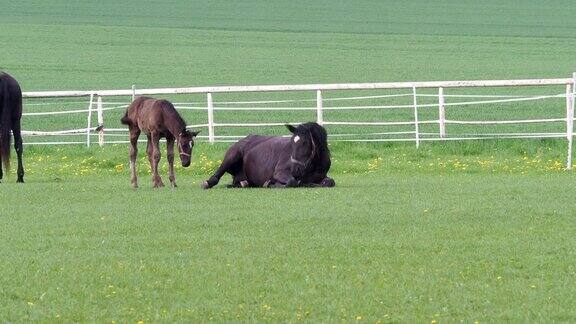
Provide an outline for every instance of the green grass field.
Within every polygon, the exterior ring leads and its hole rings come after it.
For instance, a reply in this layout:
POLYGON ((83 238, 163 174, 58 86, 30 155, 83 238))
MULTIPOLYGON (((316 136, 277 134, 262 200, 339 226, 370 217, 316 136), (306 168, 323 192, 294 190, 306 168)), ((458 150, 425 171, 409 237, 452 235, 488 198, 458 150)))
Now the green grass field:
MULTIPOLYGON (((175 170, 179 188, 152 190, 146 158, 139 159, 140 190, 130 190, 126 146, 25 146, 26 185, 15 184, 14 169, 0 183, 0 320, 6 322, 193 322, 220 321, 271 322, 286 321, 343 322, 572 322, 576 319, 575 306, 574 173, 565 170, 566 140, 489 140, 485 141, 425 143, 417 150, 412 143, 331 143, 333 162, 331 174, 338 184, 334 189, 246 190, 224 189, 228 176, 214 190, 202 191, 198 183, 209 176, 224 154, 228 144, 197 144, 192 168, 175 170)), ((0 1, 0 69, 15 75, 25 91, 163 87, 226 85, 283 84, 568 77, 576 70, 576 9, 570 1, 357 1, 97 1, 60 1, 0 1)), ((545 102, 447 110, 452 118, 516 119, 565 114, 562 98, 545 102)), ((24 117, 24 130, 51 130, 86 127, 84 114, 57 117, 24 117)), ((314 118, 313 113, 216 113, 217 121, 288 121, 314 118)), ((217 95, 214 101, 313 98, 314 93, 217 95)), ((450 126, 449 133, 505 131, 564 131, 563 124, 548 126, 464 129, 450 126)), ((563 93, 564 88, 482 89, 477 93, 504 94, 563 93)), ((375 120, 379 112, 367 111, 358 114, 328 112, 330 120, 375 120)), ((106 127, 117 127, 121 109, 106 114, 106 127)), ((189 124, 206 123, 201 113, 184 112, 189 124)), ((356 127, 328 127, 330 133, 368 131, 356 127)), ((47 107, 30 105, 43 101, 27 100, 26 112, 40 112, 47 107)), ((219 134, 259 131, 258 129, 218 129, 219 134)), ((59 109, 86 108, 86 104, 59 103, 59 109)), ((202 96, 177 96, 170 100, 203 101, 202 96)), ((386 116, 391 120, 406 118, 400 112, 386 116)), ((435 111, 422 112, 424 118, 435 118, 435 111)), ((265 129, 268 133, 283 133, 282 128, 265 129)), ((339 97, 343 93, 327 93, 325 97, 339 97)), ((164 158, 161 173, 167 178, 164 158)))
POLYGON ((3 184, 13 205, 2 204, 2 289, 0 309, 4 320, 132 322, 233 320, 254 321, 352 321, 356 320, 404 322, 449 321, 571 321, 574 317, 573 210, 572 205, 574 176, 565 174, 524 176, 512 175, 406 175, 337 175, 337 190, 198 190, 198 177, 182 178, 179 190, 128 190, 127 176, 38 181, 22 186, 3 184))

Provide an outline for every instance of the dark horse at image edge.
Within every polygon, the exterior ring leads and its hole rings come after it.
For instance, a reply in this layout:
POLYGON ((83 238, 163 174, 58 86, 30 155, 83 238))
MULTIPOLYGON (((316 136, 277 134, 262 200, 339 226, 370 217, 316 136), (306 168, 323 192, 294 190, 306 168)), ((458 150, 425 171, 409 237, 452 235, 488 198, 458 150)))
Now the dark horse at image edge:
POLYGON ((178 113, 172 103, 166 100, 159 100, 147 97, 139 97, 133 101, 127 109, 125 115, 121 119, 121 123, 129 126, 130 140, 130 155, 131 183, 134 188, 138 188, 136 169, 136 160, 138 151, 137 144, 139 136, 143 131, 147 136, 147 156, 152 168, 153 178, 153 188, 165 186, 164 185, 158 173, 158 166, 161 156, 159 146, 159 139, 165 136, 167 145, 167 157, 169 165, 169 179, 172 186, 176 187, 174 171, 174 145, 177 141, 177 146, 182 165, 184 167, 188 167, 191 163, 194 140, 198 133, 186 130, 186 123, 178 113))
POLYGON ((233 181, 231 187, 328 187, 336 186, 334 180, 326 176, 331 166, 330 154, 327 142, 327 134, 324 128, 316 123, 310 122, 296 126, 285 125, 293 135, 289 137, 277 137, 254 135, 250 135, 232 145, 226 153, 223 161, 213 176, 203 182, 202 187, 206 189, 215 186, 226 172, 232 175, 233 181))
MULTIPOLYGON (((22 158, 23 152, 23 148, 21 132, 22 100, 22 92, 20 86, 16 80, 8 74, 0 72, 0 161, 7 173, 10 168, 10 155, 11 133, 14 135, 14 145, 18 160, 17 178, 17 182, 21 183, 24 182, 24 171, 22 158)), ((2 165, 0 165, 0 181, 3 176, 2 165)))

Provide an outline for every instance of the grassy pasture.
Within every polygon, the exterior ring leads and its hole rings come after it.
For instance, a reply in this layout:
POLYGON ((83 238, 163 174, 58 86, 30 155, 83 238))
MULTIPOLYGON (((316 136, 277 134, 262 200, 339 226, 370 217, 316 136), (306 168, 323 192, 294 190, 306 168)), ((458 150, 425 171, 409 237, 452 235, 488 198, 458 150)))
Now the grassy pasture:
POLYGON ((12 204, 1 204, 2 270, 1 315, 6 320, 120 321, 240 320, 387 321, 491 321, 495 319, 517 321, 568 321, 574 317, 574 252, 572 245, 574 228, 572 203, 573 174, 478 174, 463 172, 433 174, 429 173, 377 172, 348 174, 336 172, 337 190, 231 190, 220 187, 207 193, 198 189, 198 182, 206 177, 179 175, 179 189, 151 190, 148 175, 142 175, 143 188, 134 192, 128 188, 128 173, 53 177, 32 173, 28 184, 2 183, 2 197, 12 204))
MULTIPOLYGON (((120 321, 231 320, 253 321, 304 320, 322 321, 357 320, 396 322, 416 321, 569 320, 573 317, 573 275, 572 220, 573 174, 563 170, 563 159, 555 142, 545 141, 526 150, 525 141, 500 143, 430 144, 419 150, 407 145, 332 143, 334 166, 331 173, 338 183, 335 189, 269 190, 226 190, 227 176, 215 190, 201 191, 198 184, 212 172, 227 145, 199 144, 191 169, 177 168, 178 189, 151 190, 149 169, 144 158, 139 161, 140 190, 130 190, 125 146, 109 146, 99 150, 76 147, 27 147, 27 185, 17 185, 12 178, 1 183, 2 200, 12 202, 0 205, 2 244, 1 318, 8 320, 120 321)), ((165 161, 161 172, 166 177, 165 161)))
MULTIPOLYGON (((412 143, 331 143, 336 189, 270 190, 199 190, 199 183, 214 170, 228 145, 198 143, 191 169, 176 168, 179 189, 151 190, 148 164, 142 155, 139 161, 140 190, 130 190, 126 146, 87 147, 26 146, 27 184, 17 186, 13 170, 0 184, 0 285, 0 320, 9 322, 40 321, 90 322, 259 321, 482 322, 575 321, 573 173, 564 170, 566 140, 509 140, 456 143, 426 143, 417 151, 412 143)), ((102 1, 0 1, 0 69, 15 75, 26 91, 41 90, 98 89, 226 85, 568 77, 576 68, 575 6, 569 1, 344 1, 102 1)), ((468 120, 562 117, 565 112, 563 99, 447 109, 448 118, 468 120)), ((216 122, 251 121, 295 121, 314 118, 314 111, 260 113, 217 111, 216 122)), ((53 130, 86 127, 86 115, 26 116, 22 122, 26 130, 53 130)), ((326 111, 326 120, 403 120, 411 117, 412 110, 368 111, 359 112, 326 111)), ((541 126, 474 127, 449 125, 449 134, 531 131, 564 132, 564 124, 541 126)), ((450 89, 455 94, 559 94, 564 88, 450 89)), ((314 93, 215 95, 214 101, 314 99, 314 93)), ((48 100, 27 100, 26 112, 85 109, 88 101, 72 99, 43 107, 48 100)), ((363 127, 328 127, 330 133, 399 131, 409 128, 363 127)), ((285 133, 281 127, 265 129, 218 129, 216 134, 227 135, 247 132, 285 133)), ((357 102, 362 105, 411 104, 411 97, 357 102)), ((106 127, 116 128, 123 109, 106 111, 106 127)), ((183 111, 189 124, 206 123, 204 112, 183 111)), ((326 92, 325 98, 392 92, 326 92)), ((180 96, 168 98, 178 102, 205 102, 203 96, 180 96)), ((436 109, 421 109, 422 119, 437 119, 436 109)), ((423 127, 424 132, 437 133, 437 125, 423 127)), ((325 107, 349 104, 333 100, 325 107)), ((123 104, 129 98, 107 98, 123 104)), ((314 106, 314 101, 288 104, 314 106)))

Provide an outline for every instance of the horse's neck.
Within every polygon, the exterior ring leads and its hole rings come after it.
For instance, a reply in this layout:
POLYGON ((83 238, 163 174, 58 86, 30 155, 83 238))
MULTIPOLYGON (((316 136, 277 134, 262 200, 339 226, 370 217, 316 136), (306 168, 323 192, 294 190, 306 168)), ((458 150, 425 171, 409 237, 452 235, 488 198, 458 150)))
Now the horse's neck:
POLYGON ((179 116, 177 112, 172 112, 170 113, 165 113, 164 116, 166 123, 166 127, 175 138, 179 138, 178 137, 182 131, 186 126, 185 124, 179 116))

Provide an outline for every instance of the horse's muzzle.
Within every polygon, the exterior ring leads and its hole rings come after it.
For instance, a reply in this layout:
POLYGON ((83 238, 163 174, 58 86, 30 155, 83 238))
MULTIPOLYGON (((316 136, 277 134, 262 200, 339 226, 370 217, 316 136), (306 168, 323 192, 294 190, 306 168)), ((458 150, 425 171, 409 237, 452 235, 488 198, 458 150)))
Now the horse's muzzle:
POLYGON ((185 153, 181 153, 180 156, 181 162, 183 167, 189 167, 191 163, 192 158, 191 155, 185 153))

